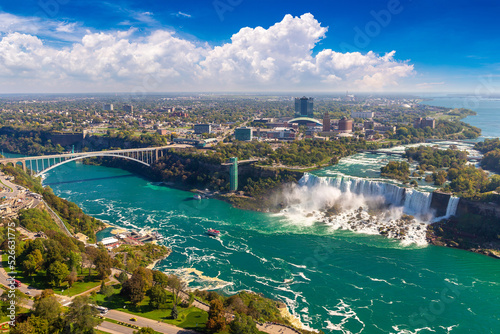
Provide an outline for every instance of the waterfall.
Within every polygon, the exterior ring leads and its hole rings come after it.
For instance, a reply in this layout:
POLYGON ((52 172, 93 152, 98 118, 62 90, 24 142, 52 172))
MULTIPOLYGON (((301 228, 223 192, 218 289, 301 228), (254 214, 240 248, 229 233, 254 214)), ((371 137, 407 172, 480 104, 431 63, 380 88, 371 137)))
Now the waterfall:
POLYGON ((425 214, 429 213, 430 206, 432 198, 432 193, 427 193, 421 192, 411 189, 405 189, 405 194, 404 211, 409 214, 425 214))
POLYGON ((378 234, 400 240, 405 245, 414 243, 418 245, 426 245, 427 224, 430 220, 432 193, 423 192, 398 186, 387 182, 349 176, 322 177, 306 173, 302 177, 297 184, 292 184, 276 198, 285 205, 279 214, 285 216, 290 223, 302 226, 312 226, 320 222, 336 230, 346 230, 368 234, 378 234), (404 213, 415 217, 407 217, 404 213), (394 207, 385 207, 389 205, 394 207))
POLYGON ((376 181, 353 177, 320 177, 307 173, 299 180, 299 185, 310 187, 320 185, 330 186, 338 189, 343 193, 349 193, 359 195, 370 198, 379 197, 383 197, 386 203, 398 206, 403 206, 403 211, 408 214, 415 215, 425 215, 430 213, 430 208, 432 197, 432 193, 422 192, 412 189, 405 188, 384 182, 376 181))
POLYGON ((447 207, 445 218, 448 218, 455 215, 460 199, 461 198, 457 197, 450 196, 447 207))

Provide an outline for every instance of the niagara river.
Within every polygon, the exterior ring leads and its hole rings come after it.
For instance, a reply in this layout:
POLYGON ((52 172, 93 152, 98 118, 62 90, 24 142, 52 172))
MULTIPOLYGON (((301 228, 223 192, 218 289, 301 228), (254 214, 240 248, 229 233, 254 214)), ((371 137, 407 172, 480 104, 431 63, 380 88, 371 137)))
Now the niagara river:
MULTIPOLYGON (((374 154, 363 154, 355 158, 342 159, 340 164, 307 174, 290 192, 289 204, 281 213, 265 213, 239 210, 224 202, 214 199, 194 200, 191 193, 163 186, 119 169, 70 163, 48 172, 44 181, 57 195, 76 203, 88 214, 121 228, 150 228, 156 230, 166 238, 161 242, 174 250, 170 256, 156 265, 155 269, 178 274, 189 282, 190 288, 213 289, 229 294, 246 289, 286 302, 290 312, 300 319, 304 327, 334 333, 500 333, 500 266, 498 260, 462 250, 427 245, 421 232, 432 217, 425 217, 431 186, 419 184, 418 188, 410 191, 403 190, 397 183, 379 179, 380 163, 392 157, 374 154), (408 238, 387 238, 353 223, 355 217, 368 218, 373 216, 369 207, 382 201, 396 216, 377 218, 374 224, 393 221, 403 213, 416 215, 415 225, 404 233, 408 238), (321 215, 325 202, 344 201, 348 209, 332 217, 321 215), (208 237, 204 233, 209 227, 222 231, 219 239, 208 237)), ((451 214, 456 204, 451 198, 446 215, 451 214)), ((484 135, 492 137, 494 129, 488 129, 484 135)), ((473 123, 481 124, 481 112, 473 123)), ((109 233, 108 229, 100 232, 101 238, 109 233)))

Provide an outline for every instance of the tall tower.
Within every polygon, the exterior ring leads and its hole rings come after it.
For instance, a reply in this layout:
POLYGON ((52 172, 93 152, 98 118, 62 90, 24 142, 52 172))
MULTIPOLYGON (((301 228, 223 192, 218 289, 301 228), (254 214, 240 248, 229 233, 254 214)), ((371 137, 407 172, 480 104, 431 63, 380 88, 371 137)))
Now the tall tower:
POLYGON ((328 112, 325 112, 323 120, 323 132, 330 132, 331 123, 330 122, 330 118, 328 112))
POLYGON ((308 98, 304 96, 305 97, 299 98, 295 98, 295 109, 296 117, 308 117, 312 118, 313 116, 313 98, 308 98))
POLYGON ((229 162, 233 164, 230 167, 230 191, 234 192, 237 191, 238 185, 238 161, 237 157, 232 157, 229 162))

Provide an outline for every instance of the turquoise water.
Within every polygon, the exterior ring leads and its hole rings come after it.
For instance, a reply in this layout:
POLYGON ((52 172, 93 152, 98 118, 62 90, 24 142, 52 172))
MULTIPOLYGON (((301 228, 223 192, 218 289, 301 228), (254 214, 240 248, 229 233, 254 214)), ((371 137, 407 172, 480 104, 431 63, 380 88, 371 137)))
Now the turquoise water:
MULTIPOLYGON (((430 246, 403 246, 400 242, 373 235, 358 234, 333 228, 307 219, 238 210, 223 202, 211 199, 196 201, 192 199, 192 194, 155 184, 122 170, 103 167, 70 163, 49 172, 45 181, 60 196, 75 202, 89 214, 118 226, 128 228, 155 228, 166 237, 164 243, 173 249, 172 255, 157 265, 158 269, 177 273, 189 280, 191 287, 218 289, 228 294, 245 288, 282 300, 288 304, 290 311, 299 317, 306 326, 334 333, 500 333, 500 316, 498 309, 500 298, 500 261, 484 256, 455 249, 430 246), (220 240, 206 236, 204 232, 209 227, 223 231, 220 240)), ((376 156, 362 155, 362 159, 346 160, 337 168, 328 168, 317 173, 325 176, 337 173, 363 174, 376 178, 376 156)), ((497 136, 498 116, 495 112, 498 102, 478 111, 480 115, 466 120, 482 128, 485 136, 497 136)), ((442 99, 429 102, 440 105, 465 102, 442 99)))
POLYGON ((191 280, 191 287, 217 288, 226 293, 249 289, 285 301, 292 312, 300 317, 307 326, 333 333, 428 333, 499 333, 500 319, 497 309, 500 299, 500 268, 498 260, 459 250, 431 246, 423 247, 412 246, 404 247, 398 242, 381 237, 334 230, 324 225, 291 220, 279 215, 252 212, 235 209, 223 202, 211 199, 195 201, 189 193, 154 184, 122 170, 70 163, 50 172, 45 181, 59 195, 77 203, 89 214, 122 227, 144 227, 155 228, 165 236, 165 244, 173 249, 172 256, 158 264, 158 269, 175 272, 191 280), (203 235, 206 228, 215 228, 223 231, 220 240, 203 235))

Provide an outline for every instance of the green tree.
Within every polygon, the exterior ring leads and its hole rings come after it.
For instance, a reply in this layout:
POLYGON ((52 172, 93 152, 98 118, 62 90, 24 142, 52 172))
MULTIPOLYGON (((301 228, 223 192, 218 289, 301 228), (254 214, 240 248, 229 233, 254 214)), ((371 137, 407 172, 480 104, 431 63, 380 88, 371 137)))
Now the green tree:
POLYGON ((446 181, 447 172, 441 170, 436 173, 433 173, 433 176, 434 184, 439 186, 443 185, 446 181))
POLYGON ((33 305, 33 314, 39 318, 47 320, 50 325, 54 324, 60 316, 61 312, 61 306, 56 297, 52 294, 48 295, 46 293, 44 297, 40 296, 40 297, 36 299, 33 305))
POLYGON ((110 285, 106 285, 103 289, 102 293, 105 297, 109 298, 113 293, 114 292, 114 288, 110 285))
POLYGON ((181 281, 176 275, 170 275, 169 278, 168 285, 171 290, 173 293, 173 303, 174 305, 178 305, 180 301, 180 296, 181 292, 185 289, 186 285, 185 282, 181 281))
POLYGON ((47 320, 36 316, 30 316, 27 321, 20 323, 16 324, 16 326, 10 328, 10 333, 13 334, 51 334, 54 332, 50 332, 49 324, 47 320))
POLYGON ((36 262, 32 254, 30 254, 25 258, 27 259, 22 262, 23 271, 25 275, 30 276, 37 271, 36 266, 36 262))
POLYGON ((168 282, 169 280, 168 275, 160 271, 156 270, 154 270, 153 273, 153 282, 155 285, 159 285, 164 288, 168 287, 168 282))
POLYGON ((71 303, 65 317, 65 331, 69 333, 76 334, 90 334, 95 332, 94 327, 101 323, 103 321, 95 317, 99 314, 95 307, 92 306, 88 297, 84 296, 78 296, 73 299, 72 305, 71 303))
POLYGON ((145 286, 144 285, 144 290, 145 292, 151 288, 153 284, 153 274, 151 270, 147 268, 142 267, 138 267, 134 272, 134 275, 138 275, 142 276, 145 286))
POLYGON ((99 293, 100 293, 102 294, 105 287, 105 282, 103 279, 101 282, 99 293))
POLYGON ((88 269, 88 277, 90 277, 91 276, 92 268, 94 264, 94 261, 97 256, 98 252, 98 249, 94 247, 90 246, 89 246, 85 248, 85 253, 82 253, 82 270, 85 265, 88 269))
POLYGON ((98 275, 100 279, 104 279, 106 278, 111 274, 112 260, 108 252, 105 248, 100 248, 98 251, 96 256, 94 260, 94 265, 98 273, 98 275))
POLYGON ((234 334, 255 334, 259 333, 255 323, 252 318, 244 314, 236 314, 234 319, 229 325, 229 333, 234 334))
POLYGON ((66 265, 66 264, 56 261, 50 265, 48 269, 47 274, 52 285, 59 287, 64 280, 66 279, 70 272, 69 271, 66 265))
POLYGON ((128 280, 128 275, 124 272, 122 271, 118 277, 117 280, 122 284, 128 280))
POLYGON ((43 257, 39 249, 36 249, 30 253, 26 258, 26 260, 22 262, 24 272, 29 276, 31 275, 40 269, 43 263, 43 257))
POLYGON ((178 317, 178 310, 176 305, 174 305, 171 312, 171 318, 173 319, 177 319, 178 317))
POLYGON ((156 333, 152 328, 148 327, 142 327, 142 328, 138 330, 133 332, 135 334, 156 334, 156 333))
POLYGON ((69 287, 72 287, 74 283, 78 280, 78 276, 76 271, 73 269, 67 277, 66 280, 68 283, 69 287))
POLYGON ((145 297, 145 293, 144 289, 145 285, 144 278, 139 274, 133 274, 131 278, 124 283, 120 294, 126 297, 135 305, 139 304, 145 297))
POLYGON ((72 270, 77 270, 81 268, 82 264, 82 257, 81 253, 74 251, 70 251, 67 264, 69 269, 72 270))
POLYGON ((219 299, 215 299, 210 302, 210 308, 208 314, 208 320, 206 324, 207 329, 212 332, 219 332, 224 331, 226 327, 226 323, 225 310, 222 303, 219 299))
POLYGON ((165 307, 166 304, 168 299, 168 295, 166 291, 166 290, 159 285, 154 285, 147 293, 150 298, 149 304, 152 308, 157 309, 165 307))

